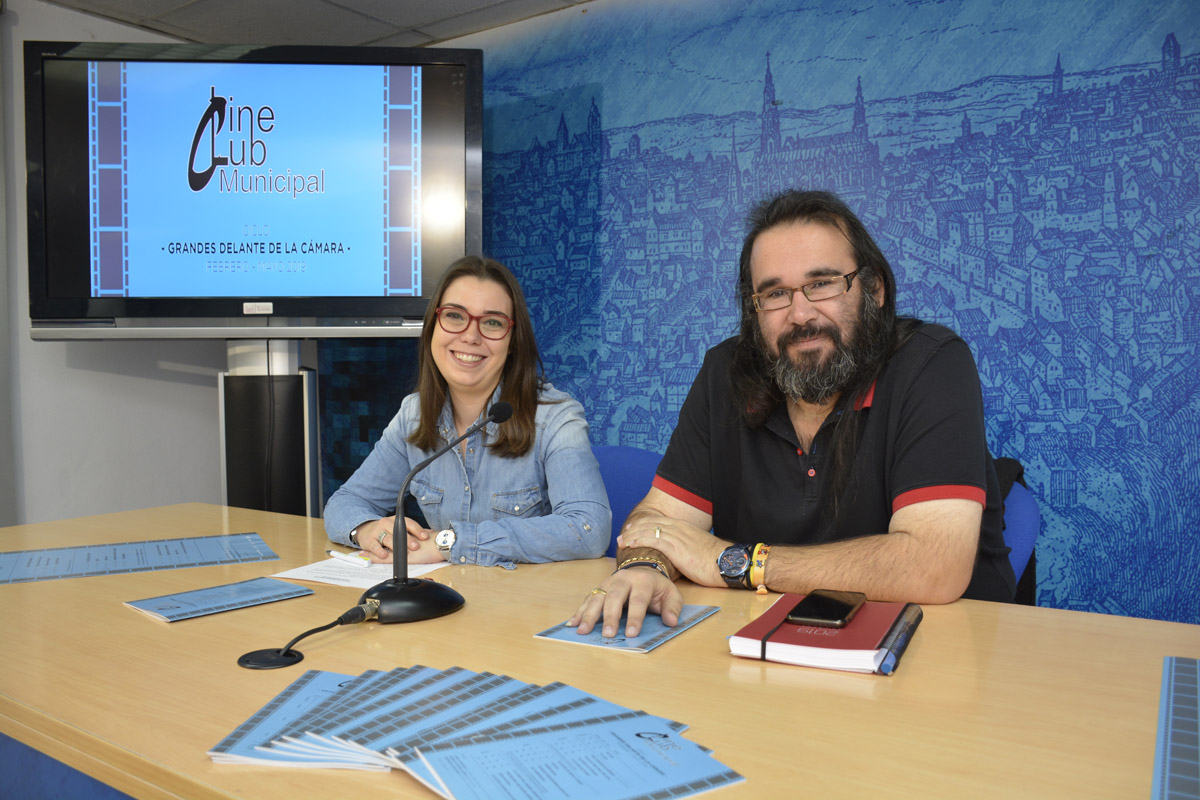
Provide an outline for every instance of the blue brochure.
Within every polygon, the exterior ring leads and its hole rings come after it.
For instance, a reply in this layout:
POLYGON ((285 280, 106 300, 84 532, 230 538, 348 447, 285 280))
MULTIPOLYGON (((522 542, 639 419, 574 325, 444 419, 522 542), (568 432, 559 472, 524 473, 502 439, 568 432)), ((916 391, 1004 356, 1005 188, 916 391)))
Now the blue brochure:
POLYGON ((706 749, 678 735, 673 728, 654 717, 635 711, 613 716, 524 730, 492 737, 484 737, 417 748, 419 756, 434 775, 444 796, 460 800, 489 800, 496 796, 496 786, 519 787, 520 796, 545 800, 569 800, 573 798, 679 798, 742 781, 743 777, 714 759, 706 749))
POLYGON ((647 612, 639 636, 627 637, 623 635, 627 619, 624 614, 618 626, 619 636, 605 638, 601 633, 601 625, 597 624, 589 634, 579 635, 577 628, 567 627, 565 622, 534 635, 538 637, 629 652, 646 653, 678 635, 719 610, 717 606, 684 605, 676 627, 667 627, 658 615, 647 612))
POLYGON ((0 552, 0 584, 117 574, 274 560, 279 558, 256 532, 234 534, 30 550, 0 552))
POLYGON ((171 622, 313 594, 313 590, 271 578, 263 577, 234 583, 210 587, 174 594, 126 602, 125 605, 166 621, 171 622))

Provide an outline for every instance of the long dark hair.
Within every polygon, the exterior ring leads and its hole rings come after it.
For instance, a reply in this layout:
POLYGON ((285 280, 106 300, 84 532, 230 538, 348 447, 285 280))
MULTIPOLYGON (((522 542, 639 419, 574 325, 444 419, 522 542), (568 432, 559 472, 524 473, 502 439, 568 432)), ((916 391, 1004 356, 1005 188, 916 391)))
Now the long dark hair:
MULTIPOLYGON (((742 322, 730 370, 731 388, 743 422, 753 429, 761 426, 780 403, 786 399, 773 378, 771 364, 760 334, 758 317, 751 299, 753 292, 750 263, 753 246, 760 234, 777 226, 812 222, 829 226, 844 235, 852 248, 864 301, 868 304, 882 288, 882 304, 878 309, 870 308, 870 314, 883 333, 876 351, 838 398, 838 409, 845 412, 859 407, 891 353, 905 341, 920 322, 896 317, 894 274, 886 258, 861 221, 841 199, 829 192, 789 190, 759 204, 750 211, 747 232, 740 255, 738 285, 742 322)), ((853 413, 837 414, 829 455, 832 475, 826 500, 831 503, 836 519, 840 498, 848 482, 858 443, 857 415, 853 413)))
POLYGON ((510 404, 514 410, 511 419, 500 427, 496 439, 489 445, 498 456, 517 457, 526 454, 533 445, 536 433, 535 420, 539 391, 543 383, 543 367, 537 348, 532 324, 522 290, 512 273, 498 261, 480 256, 467 256, 452 263, 439 283, 426 311, 419 347, 417 391, 419 395, 420 415, 418 427, 407 440, 421 450, 432 451, 440 444, 437 429, 438 418, 445 403, 448 387, 432 356, 431 341, 437 322, 435 312, 449 286, 459 278, 470 277, 499 284, 504 287, 512 302, 514 325, 511 330, 508 353, 501 375, 501 400, 510 404))

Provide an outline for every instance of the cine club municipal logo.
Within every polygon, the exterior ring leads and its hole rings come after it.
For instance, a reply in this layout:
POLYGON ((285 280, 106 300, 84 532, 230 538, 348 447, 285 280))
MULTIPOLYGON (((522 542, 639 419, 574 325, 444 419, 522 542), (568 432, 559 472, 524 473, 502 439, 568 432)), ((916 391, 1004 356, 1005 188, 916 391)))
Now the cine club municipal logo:
POLYGON ((235 194, 275 194, 290 195, 293 199, 306 194, 325 194, 325 169, 307 173, 289 168, 281 172, 267 166, 269 153, 268 142, 272 134, 277 134, 277 111, 270 105, 238 104, 233 96, 218 94, 215 86, 211 86, 207 104, 200 115, 188 155, 187 174, 189 188, 196 193, 202 192, 217 178, 215 186, 219 192, 235 194))

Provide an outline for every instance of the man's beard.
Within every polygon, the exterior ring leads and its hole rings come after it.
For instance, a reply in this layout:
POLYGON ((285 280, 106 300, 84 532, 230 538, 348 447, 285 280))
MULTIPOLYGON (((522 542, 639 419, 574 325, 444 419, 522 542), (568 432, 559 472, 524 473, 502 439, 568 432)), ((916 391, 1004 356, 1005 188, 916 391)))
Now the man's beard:
POLYGON ((825 326, 810 324, 793 328, 780 335, 776 343, 779 356, 772 356, 766 348, 760 330, 757 337, 771 367, 771 374, 782 393, 792 401, 822 405, 876 370, 890 341, 890 332, 884 328, 882 309, 872 302, 869 294, 864 293, 855 328, 849 332, 848 341, 844 341, 840 330, 834 325, 825 326), (815 336, 827 336, 834 346, 833 352, 824 361, 822 352, 803 352, 794 359, 787 354, 789 345, 815 336))

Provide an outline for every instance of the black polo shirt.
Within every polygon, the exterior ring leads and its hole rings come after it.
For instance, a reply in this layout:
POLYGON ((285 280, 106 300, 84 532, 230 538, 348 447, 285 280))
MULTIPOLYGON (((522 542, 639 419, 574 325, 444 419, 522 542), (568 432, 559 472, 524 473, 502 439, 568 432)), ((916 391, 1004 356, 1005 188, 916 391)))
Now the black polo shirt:
POLYGON ((945 327, 924 323, 889 361, 860 409, 843 412, 858 415, 859 443, 854 470, 841 498, 842 512, 836 521, 821 499, 828 470, 825 458, 832 432, 832 414, 815 437, 811 452, 804 453, 782 403, 759 429, 750 429, 739 419, 730 385, 730 367, 736 339, 730 339, 709 350, 688 395, 653 486, 712 516, 715 535, 739 543, 818 544, 887 532, 892 514, 904 506, 927 500, 964 497, 985 506, 973 577, 964 597, 1011 601, 1016 586, 1003 537, 1002 503, 992 460, 987 448, 979 377, 971 352, 964 341, 945 327))

